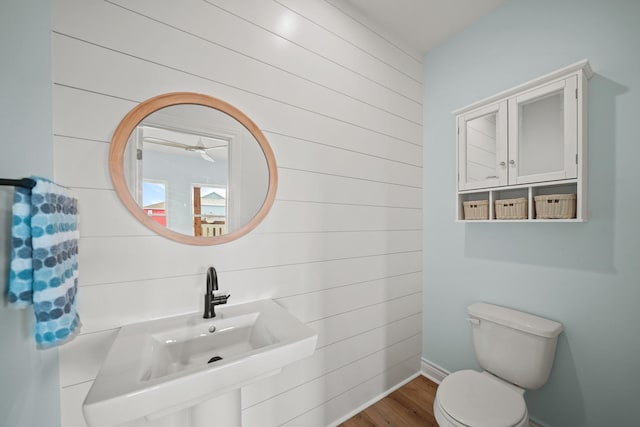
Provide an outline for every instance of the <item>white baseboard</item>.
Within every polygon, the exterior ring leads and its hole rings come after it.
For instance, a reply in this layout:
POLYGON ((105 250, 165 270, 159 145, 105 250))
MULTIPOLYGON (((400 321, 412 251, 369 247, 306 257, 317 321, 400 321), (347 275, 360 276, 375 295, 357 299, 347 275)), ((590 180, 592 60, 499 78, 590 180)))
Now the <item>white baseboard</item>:
POLYGON ((403 386, 419 376, 422 372, 417 372, 401 382, 368 401, 333 423, 330 424, 329 427, 337 426, 351 418, 390 394, 403 386))
MULTIPOLYGON (((445 377, 450 374, 450 372, 439 366, 423 358, 421 361, 421 374, 435 383, 440 384, 445 377)), ((531 427, 542 427, 542 426, 530 420, 528 425, 531 427)))
POLYGON ((426 377, 439 385, 442 381, 450 372, 439 366, 423 358, 421 361, 421 371, 422 375, 426 377))

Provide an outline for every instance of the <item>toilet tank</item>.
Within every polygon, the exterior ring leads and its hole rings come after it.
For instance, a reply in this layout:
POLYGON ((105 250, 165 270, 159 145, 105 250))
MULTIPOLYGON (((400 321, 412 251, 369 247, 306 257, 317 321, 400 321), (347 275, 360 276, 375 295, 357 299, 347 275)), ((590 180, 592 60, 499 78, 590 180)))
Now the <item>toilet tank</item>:
POLYGON ((558 335, 562 332, 562 324, 557 322, 530 314, 507 308, 485 303, 480 302, 470 305, 467 310, 470 316, 475 353, 480 366, 487 371, 524 389, 536 389, 545 384, 548 379, 554 359, 558 335))

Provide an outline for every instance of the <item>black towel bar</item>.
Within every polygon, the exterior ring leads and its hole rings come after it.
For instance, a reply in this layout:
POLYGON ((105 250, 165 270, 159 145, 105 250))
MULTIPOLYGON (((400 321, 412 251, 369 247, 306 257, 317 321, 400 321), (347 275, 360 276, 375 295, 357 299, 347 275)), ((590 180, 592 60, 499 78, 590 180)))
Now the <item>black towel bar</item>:
POLYGON ((23 178, 21 179, 0 179, 0 185, 3 186, 10 186, 28 188, 30 189, 34 187, 36 183, 33 179, 27 178, 23 178))

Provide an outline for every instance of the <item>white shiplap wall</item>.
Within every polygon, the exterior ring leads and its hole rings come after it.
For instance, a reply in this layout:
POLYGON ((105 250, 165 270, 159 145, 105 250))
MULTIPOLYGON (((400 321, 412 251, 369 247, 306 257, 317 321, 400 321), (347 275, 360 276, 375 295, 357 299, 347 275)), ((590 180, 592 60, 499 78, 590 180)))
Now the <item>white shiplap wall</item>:
POLYGON ((316 354, 242 391, 244 426, 322 426, 331 424, 418 371, 421 351, 422 163, 422 64, 339 9, 322 0, 113 0, 53 0, 53 38, 55 180, 75 189, 80 199, 81 229, 79 306, 83 322, 82 336, 60 349, 60 374, 63 427, 84 427, 81 404, 119 325, 200 310, 206 267, 216 266, 222 286, 232 294, 232 303, 272 297, 320 334, 316 354), (108 143, 118 122, 137 102, 169 91, 195 91, 221 98, 241 109, 262 128, 275 151, 280 182, 275 203, 267 219, 251 234, 226 245, 205 248, 181 245, 156 236, 137 223, 122 206, 114 193, 107 169, 108 143))

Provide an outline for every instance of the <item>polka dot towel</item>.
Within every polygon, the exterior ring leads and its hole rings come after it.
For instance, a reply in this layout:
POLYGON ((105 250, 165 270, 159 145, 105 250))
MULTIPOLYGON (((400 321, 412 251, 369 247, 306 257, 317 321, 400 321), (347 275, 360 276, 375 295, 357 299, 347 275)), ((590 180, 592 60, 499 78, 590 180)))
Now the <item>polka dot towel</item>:
POLYGON ((76 309, 76 294, 78 286, 78 263, 77 259, 79 238, 77 200, 64 188, 46 179, 34 178, 37 185, 32 189, 16 187, 13 208, 10 277, 7 299, 10 306, 21 309, 33 304, 36 321, 35 326, 35 337, 37 345, 41 348, 46 348, 61 344, 69 340, 79 332, 80 322, 76 309))

